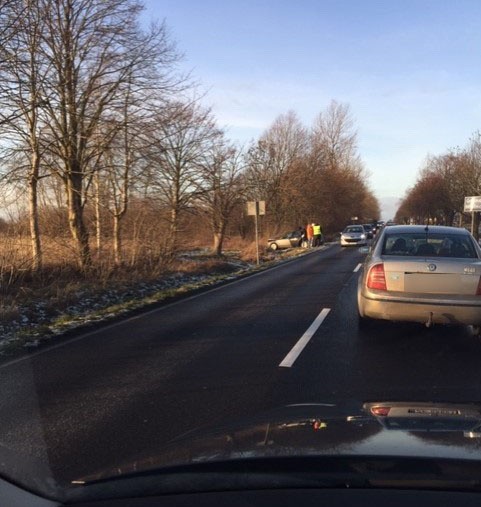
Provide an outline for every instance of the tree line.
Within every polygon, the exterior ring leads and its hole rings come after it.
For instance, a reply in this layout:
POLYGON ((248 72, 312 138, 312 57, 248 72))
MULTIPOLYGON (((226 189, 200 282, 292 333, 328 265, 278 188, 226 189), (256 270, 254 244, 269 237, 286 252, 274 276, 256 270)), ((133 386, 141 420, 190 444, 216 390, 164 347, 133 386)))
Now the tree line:
MULTIPOLYGON (((432 223, 461 226, 467 221, 471 220, 470 214, 464 213, 464 196, 481 195, 481 134, 477 131, 469 140, 465 147, 447 150, 444 154, 428 157, 420 171, 416 183, 408 189, 397 211, 395 221, 401 223, 432 223)), ((474 230, 477 235, 478 228, 478 217, 475 213, 474 230)))
POLYGON ((328 232, 341 229, 354 215, 365 221, 379 218, 379 205, 368 185, 368 178, 358 152, 356 128, 348 105, 332 102, 318 115, 311 128, 304 127, 293 111, 279 116, 259 138, 242 147, 229 140, 210 109, 203 106, 192 78, 179 72, 180 55, 165 23, 153 23, 149 29, 141 28, 140 17, 143 5, 136 0, 0 0, 0 172, 3 200, 2 231, 13 202, 22 211, 6 221, 24 224, 17 232, 29 237, 32 269, 39 270, 44 264, 44 241, 50 237, 66 237, 80 269, 89 269, 107 245, 116 266, 148 257, 152 263, 164 264, 170 261, 181 244, 205 228, 213 238, 213 251, 220 255, 227 234, 249 235, 250 222, 244 211, 247 200, 266 200, 267 213, 262 222, 263 233, 269 234, 310 221, 320 221, 328 232))

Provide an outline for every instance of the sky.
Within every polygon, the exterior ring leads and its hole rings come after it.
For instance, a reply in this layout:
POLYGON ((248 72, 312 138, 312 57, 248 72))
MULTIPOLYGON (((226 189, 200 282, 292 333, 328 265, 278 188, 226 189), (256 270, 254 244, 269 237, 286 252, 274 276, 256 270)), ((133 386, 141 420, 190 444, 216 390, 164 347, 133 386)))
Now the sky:
POLYGON ((333 99, 349 106, 357 127, 359 153, 370 176, 370 186, 380 201, 384 220, 393 217, 399 200, 414 183, 427 157, 441 154, 452 148, 465 146, 472 134, 481 128, 481 1, 477 0, 382 0, 144 0, 145 10, 142 20, 165 20, 171 36, 184 56, 178 67, 181 71, 190 71, 205 93, 204 104, 212 108, 219 125, 225 128, 230 139, 243 145, 259 137, 273 122, 277 116, 293 110, 308 128, 333 99))

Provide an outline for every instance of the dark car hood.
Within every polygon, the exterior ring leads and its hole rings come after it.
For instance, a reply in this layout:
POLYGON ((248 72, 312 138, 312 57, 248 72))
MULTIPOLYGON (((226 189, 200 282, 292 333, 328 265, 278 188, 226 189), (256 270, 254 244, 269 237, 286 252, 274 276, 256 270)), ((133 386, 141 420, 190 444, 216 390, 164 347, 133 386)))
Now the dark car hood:
MULTIPOLYGON (((374 416, 371 410, 372 404, 352 406, 339 406, 327 404, 303 404, 286 406, 239 422, 212 429, 198 429, 178 437, 161 449, 133 460, 85 477, 80 477, 73 483, 86 484, 110 478, 142 472, 192 464, 272 457, 327 456, 367 456, 441 458, 481 460, 481 405, 396 402, 390 405, 401 407, 406 415, 390 420, 389 416, 374 416)), ((385 403, 379 405, 386 407, 385 403)))

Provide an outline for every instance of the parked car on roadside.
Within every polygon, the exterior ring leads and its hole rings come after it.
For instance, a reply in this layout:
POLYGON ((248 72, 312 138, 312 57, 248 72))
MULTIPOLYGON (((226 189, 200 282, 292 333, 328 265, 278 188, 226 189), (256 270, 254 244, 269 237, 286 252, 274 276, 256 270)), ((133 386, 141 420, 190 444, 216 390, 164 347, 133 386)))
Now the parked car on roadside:
POLYGON ((277 239, 268 239, 268 249, 275 251, 279 249, 283 249, 295 247, 300 247, 302 242, 301 230, 298 229, 294 231, 286 233, 281 237, 277 239))
POLYGON ((342 232, 340 238, 340 244, 342 247, 347 246, 352 246, 367 245, 367 234, 362 225, 348 225, 342 232))
POLYGON ((387 226, 383 229, 372 250, 366 257, 363 269, 363 274, 359 279, 357 295, 360 324, 369 323, 371 319, 419 322, 429 327, 435 324, 475 325, 477 334, 481 325, 481 248, 466 229, 442 226, 406 225, 408 226, 387 226))

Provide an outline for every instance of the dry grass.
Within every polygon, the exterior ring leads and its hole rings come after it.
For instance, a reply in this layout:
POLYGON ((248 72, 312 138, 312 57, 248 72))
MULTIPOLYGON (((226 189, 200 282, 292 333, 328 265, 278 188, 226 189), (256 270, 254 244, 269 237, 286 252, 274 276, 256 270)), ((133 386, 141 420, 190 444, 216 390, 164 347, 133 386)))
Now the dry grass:
MULTIPOLYGON (((248 262, 255 262, 257 253, 256 242, 251 240, 236 237, 234 238, 229 238, 225 244, 226 251, 231 251, 236 252, 243 261, 248 262)), ((259 240, 259 256, 261 260, 266 260, 270 259, 270 252, 266 249, 267 242, 267 238, 261 237, 259 240)))
MULTIPOLYGON (((0 247, 0 333, 8 328, 8 323, 29 322, 46 322, 68 312, 70 307, 82 305, 86 300, 94 301, 94 306, 110 303, 103 295, 112 294, 128 293, 132 288, 150 284, 158 284, 162 279, 209 274, 225 275, 239 268, 227 257, 217 257, 210 255, 206 249, 199 249, 180 255, 161 267, 157 259, 145 252, 145 257, 134 264, 127 262, 119 267, 114 264, 111 245, 104 245, 104 251, 97 257, 94 251, 92 268, 87 271, 81 271, 76 267, 73 253, 68 242, 58 238, 43 239, 44 260, 43 269, 33 272, 30 257, 30 245, 27 238, 6 237, 0 247)), ((134 245, 125 244, 126 261, 132 252, 134 245)))

